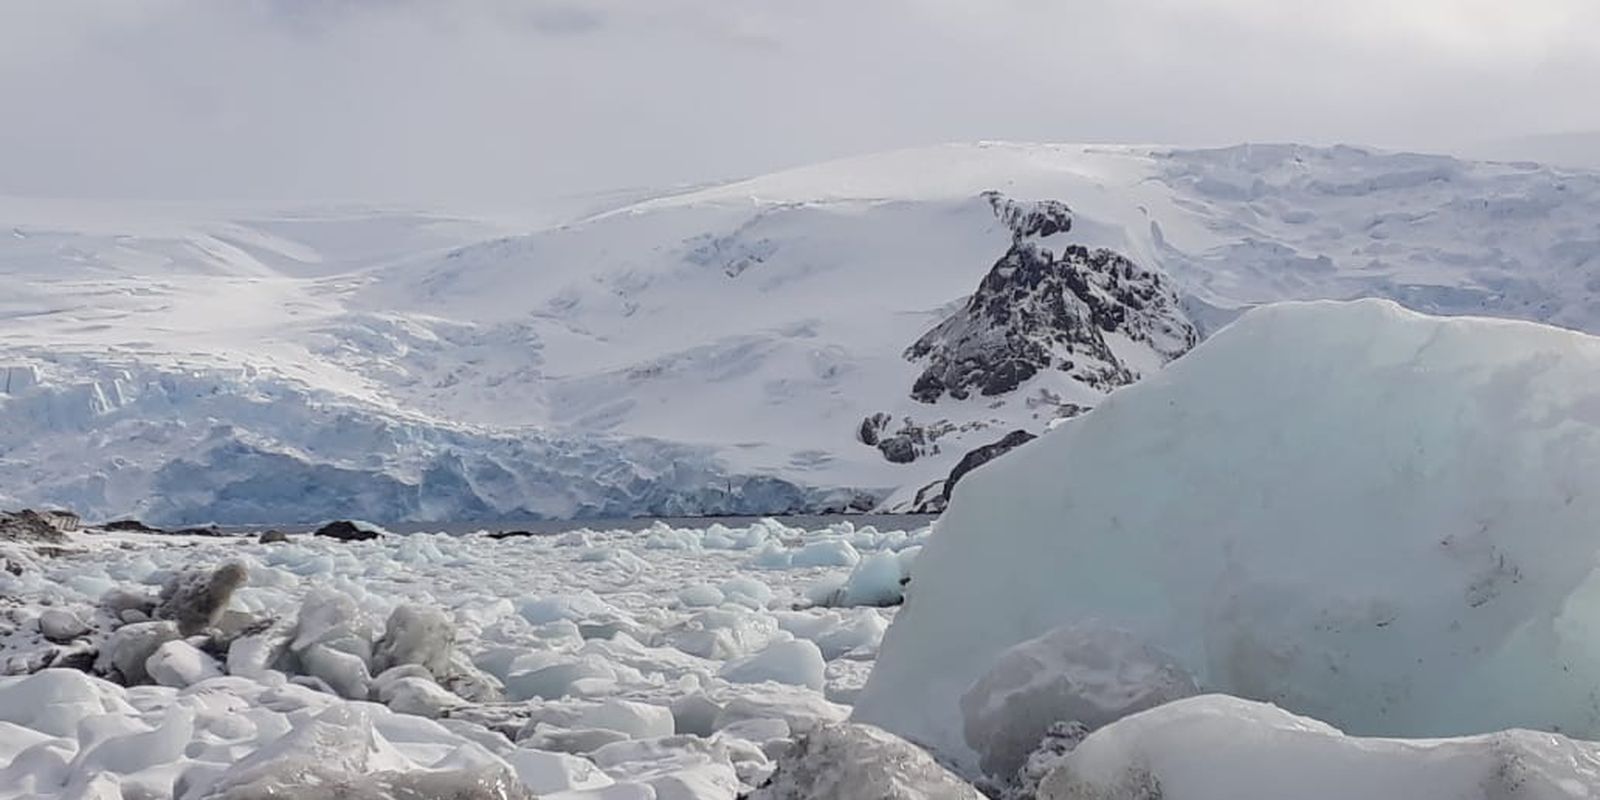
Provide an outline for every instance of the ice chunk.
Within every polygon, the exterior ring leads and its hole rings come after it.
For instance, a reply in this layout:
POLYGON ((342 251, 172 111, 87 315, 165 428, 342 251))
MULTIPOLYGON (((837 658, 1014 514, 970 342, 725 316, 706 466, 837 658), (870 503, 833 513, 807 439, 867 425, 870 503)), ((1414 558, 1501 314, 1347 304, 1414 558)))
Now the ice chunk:
POLYGON ((772 778, 749 796, 749 800, 966 800, 984 800, 976 789, 934 761, 930 755, 905 740, 869 725, 842 723, 820 727, 800 737, 790 752, 780 758, 772 778))
POLYGON ((87 717, 105 714, 132 714, 135 710, 125 701, 123 691, 115 685, 71 669, 46 669, 31 675, 16 677, 0 677, 0 722, 12 723, 52 736, 65 737, 75 735, 79 722, 87 717))
POLYGON ((965 740, 981 756, 980 766, 992 777, 1007 778, 1019 769, 1053 723, 1076 721, 1092 730, 1127 715, 1199 692, 1191 676, 1170 656, 1148 646, 1129 633, 1084 621, 1057 629, 1004 650, 988 670, 960 699, 965 740))
POLYGON ((1600 339, 1534 324, 1467 318, 1431 318, 1379 301, 1274 305, 1251 311, 1187 355, 1030 444, 966 476, 918 559, 908 602, 891 626, 855 714, 964 761, 974 756, 961 739, 958 699, 1006 647, 1078 620, 1095 617, 1169 653, 1207 689, 1274 702, 1363 734, 1435 736, 1524 727, 1600 737, 1600 721, 1587 698, 1600 679, 1600 576, 1596 572, 1600 455, 1600 339))
POLYGON ((222 669, 215 659, 182 639, 163 643, 146 661, 145 668, 149 676, 160 685, 177 688, 184 688, 205 679, 223 675, 222 669))
POLYGON ((435 608, 406 604, 396 608, 388 619, 384 635, 375 643, 372 667, 375 672, 404 664, 421 665, 437 678, 448 674, 455 633, 453 623, 443 612, 435 608))
POLYGON ((149 676, 146 670, 146 662, 162 644, 180 638, 177 623, 169 621, 150 621, 125 625, 115 631, 101 647, 95 666, 96 671, 109 676, 126 685, 132 686, 148 682, 149 676))
POLYGON ((378 700, 397 712, 431 718, 438 718, 450 710, 464 705, 465 701, 441 687, 429 677, 424 676, 406 675, 383 681, 382 676, 373 684, 378 700))
POLYGON ((815 643, 802 639, 796 640, 775 642, 757 654, 728 662, 720 671, 721 677, 737 683, 757 683, 768 681, 802 686, 821 691, 825 682, 826 663, 820 650, 815 643))
POLYGON ((822 540, 806 544, 799 550, 793 553, 790 559, 790 565, 795 568, 812 567, 854 567, 861 559, 859 552, 849 543, 842 540, 822 540))
POLYGON ((305 674, 323 681, 340 696, 351 699, 365 699, 370 695, 371 679, 367 664, 358 656, 323 644, 314 644, 299 654, 300 662, 305 674))
POLYGON ((535 793, 543 794, 573 790, 601 788, 616 783, 594 764, 586 759, 562 753, 552 753, 520 747, 508 752, 505 758, 515 771, 520 782, 535 793))
POLYGON ((583 711, 576 720, 576 726, 618 731, 640 739, 674 735, 675 721, 671 708, 664 706, 611 698, 583 711))
POLYGON ((686 607, 693 608, 717 606, 723 602, 724 596, 722 591, 715 587, 705 584, 698 584, 680 590, 678 594, 679 601, 686 607))
POLYGON ((1290 798, 1297 800, 1345 800, 1362 797, 1416 800, 1456 800, 1460 798, 1591 798, 1600 782, 1600 745, 1571 740, 1559 735, 1518 730, 1454 739, 1408 740, 1350 737, 1325 724, 1294 715, 1273 706, 1220 695, 1208 695, 1175 702, 1123 719, 1089 735, 1042 781, 1038 800, 1143 800, 1154 797, 1211 800, 1290 798))

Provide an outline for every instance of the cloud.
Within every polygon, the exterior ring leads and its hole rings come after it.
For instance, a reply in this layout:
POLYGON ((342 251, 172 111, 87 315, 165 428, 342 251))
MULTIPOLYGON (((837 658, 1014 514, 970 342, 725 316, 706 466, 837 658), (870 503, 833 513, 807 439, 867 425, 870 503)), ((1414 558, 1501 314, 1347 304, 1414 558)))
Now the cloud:
POLYGON ((1600 68, 1600 5, 1588 0, 1536 0, 1515 4, 1482 0, 1210 0, 544 0, 437 3, 420 0, 262 0, 221 4, 206 0, 61 0, 0 5, 0 192, 295 203, 355 198, 434 204, 525 204, 554 196, 626 186, 704 181, 877 149, 975 138, 1196 143, 1278 140, 1362 142, 1422 149, 1447 149, 1475 139, 1600 128, 1600 107, 1586 101, 1600 68))

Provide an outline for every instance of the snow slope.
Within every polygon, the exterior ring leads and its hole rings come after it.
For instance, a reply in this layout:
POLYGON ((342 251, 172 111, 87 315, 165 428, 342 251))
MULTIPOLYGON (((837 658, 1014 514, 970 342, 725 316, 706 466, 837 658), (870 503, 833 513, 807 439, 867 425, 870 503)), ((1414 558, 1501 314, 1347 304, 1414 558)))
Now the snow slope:
POLYGON ((1090 620, 1128 633, 1171 657, 1204 689, 1275 703, 1362 736, 1440 736, 1525 727, 1594 739, 1600 730, 1592 692, 1600 673, 1596 643, 1600 500, 1593 478, 1600 466, 1600 338, 1525 322, 1423 316, 1384 301, 1283 303, 1252 311, 1172 365, 962 482, 915 567, 905 607, 887 634, 881 654, 855 715, 957 758, 971 756, 960 736, 960 699, 1005 648, 1061 626, 1090 620))
MULTIPOLYGON (((1523 165, 1469 163, 1442 157, 1279 145, 1204 151, 989 143, 892 152, 644 199, 546 224, 368 209, 268 214, 7 199, 0 208, 0 431, 0 503, 72 505, 92 516, 140 513, 162 521, 251 521, 328 516, 335 498, 301 502, 307 488, 324 483, 377 519, 718 511, 770 512, 884 502, 903 508, 933 490, 967 452, 1094 405, 1112 384, 1075 380, 1065 350, 1010 391, 918 401, 912 387, 930 365, 907 350, 953 318, 1018 241, 1010 209, 1068 208, 1070 231, 1033 229, 1025 243, 1059 255, 1076 246, 1155 276, 1180 299, 1161 330, 1211 332, 1248 303, 1379 295, 1431 312, 1503 315, 1599 329, 1600 174, 1523 165), (863 421, 880 414, 887 436, 906 436, 907 464, 860 440, 863 421)), ((1092 374, 1150 374, 1175 352, 1112 325, 1098 334, 1117 363, 1092 374)), ((1014 336, 1001 326, 978 338, 1014 336)))

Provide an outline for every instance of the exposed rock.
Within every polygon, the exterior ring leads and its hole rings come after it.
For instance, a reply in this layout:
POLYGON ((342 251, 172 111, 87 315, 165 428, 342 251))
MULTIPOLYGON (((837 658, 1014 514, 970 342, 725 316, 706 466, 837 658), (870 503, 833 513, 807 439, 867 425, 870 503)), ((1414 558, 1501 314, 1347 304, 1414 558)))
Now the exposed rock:
POLYGON ((56 608, 47 608, 41 614, 38 620, 38 626, 43 637, 52 642, 61 643, 68 642, 89 632, 89 626, 76 614, 69 610, 56 608))
POLYGON ((230 563, 209 572, 202 570, 188 570, 172 577, 162 589, 154 613, 155 618, 177 621, 181 635, 188 636, 201 632, 217 623, 234 591, 248 580, 248 571, 242 564, 230 563))
POLYGON ((136 519, 126 519, 109 522, 99 527, 103 530, 115 532, 164 533, 162 529, 149 526, 136 519))
POLYGON ((988 198, 998 218, 1012 229, 1013 245, 988 273, 965 307, 923 336, 905 352, 906 359, 927 363, 912 387, 912 398, 931 404, 948 394, 953 399, 1006 394, 1045 370, 1057 370, 1101 393, 1136 380, 1140 373, 1122 361, 1105 338, 1114 333, 1152 349, 1162 361, 1174 359, 1195 345, 1199 333, 1182 311, 1178 297, 1161 275, 1109 250, 1067 244, 1059 256, 1039 243, 1038 238, 1071 229, 1071 211, 1053 200, 1023 204, 989 192, 988 198))
POLYGON ((1070 232, 1074 218, 1069 207, 1064 203, 1052 200, 1045 200, 1033 202, 1018 202, 996 191, 983 192, 983 197, 988 200, 997 218, 1011 229, 1014 243, 1035 237, 1045 237, 1059 233, 1070 232))
POLYGON ((67 537, 49 519, 37 512, 25 509, 19 512, 0 512, 0 541, 52 544, 66 543, 67 537))
POLYGON ((258 543, 262 544, 285 543, 289 541, 288 535, 281 531, 277 530, 269 530, 260 534, 258 538, 258 543))
POLYGON ((343 541, 365 541, 378 538, 383 534, 375 530, 360 526, 350 521, 344 520, 338 520, 324 525, 316 530, 313 536, 334 538, 343 541))
POLYGON ((883 412, 877 412, 863 419, 858 428, 857 437, 860 442, 869 446, 877 446, 883 432, 888 426, 892 420, 890 415, 883 412))
POLYGON ((970 471, 1037 437, 1033 434, 1023 430, 1014 430, 998 441, 977 448, 967 453, 952 469, 941 488, 941 497, 944 502, 948 503, 953 487, 970 471))

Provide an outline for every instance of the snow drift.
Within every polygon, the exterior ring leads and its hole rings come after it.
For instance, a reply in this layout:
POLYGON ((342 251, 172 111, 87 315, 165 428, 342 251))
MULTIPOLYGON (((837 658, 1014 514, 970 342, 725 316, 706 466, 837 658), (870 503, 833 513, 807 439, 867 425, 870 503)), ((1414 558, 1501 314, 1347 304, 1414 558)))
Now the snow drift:
POLYGON ((1600 470, 1600 339, 1528 323, 1425 317, 1384 301, 1275 305, 1251 312, 1173 365, 963 481, 918 561, 906 605, 887 633, 878 663, 856 707, 856 716, 972 764, 973 755, 960 738, 959 698, 1006 647, 1089 616, 1171 654, 1207 690, 1270 701, 1361 735, 1435 736, 1524 727, 1600 736, 1592 689, 1600 677, 1596 563, 1600 498, 1593 476, 1600 470))
POLYGON ((1038 800, 1279 800, 1343 800, 1354 797, 1405 798, 1409 800, 1497 800, 1504 797, 1532 800, 1573 800, 1596 797, 1600 790, 1600 750, 1594 743, 1577 741, 1558 735, 1519 730, 1452 739, 1412 740, 1349 737, 1328 725, 1266 705, 1226 696, 1210 695, 1175 702, 1122 720, 1090 735, 1041 783, 1038 800))

